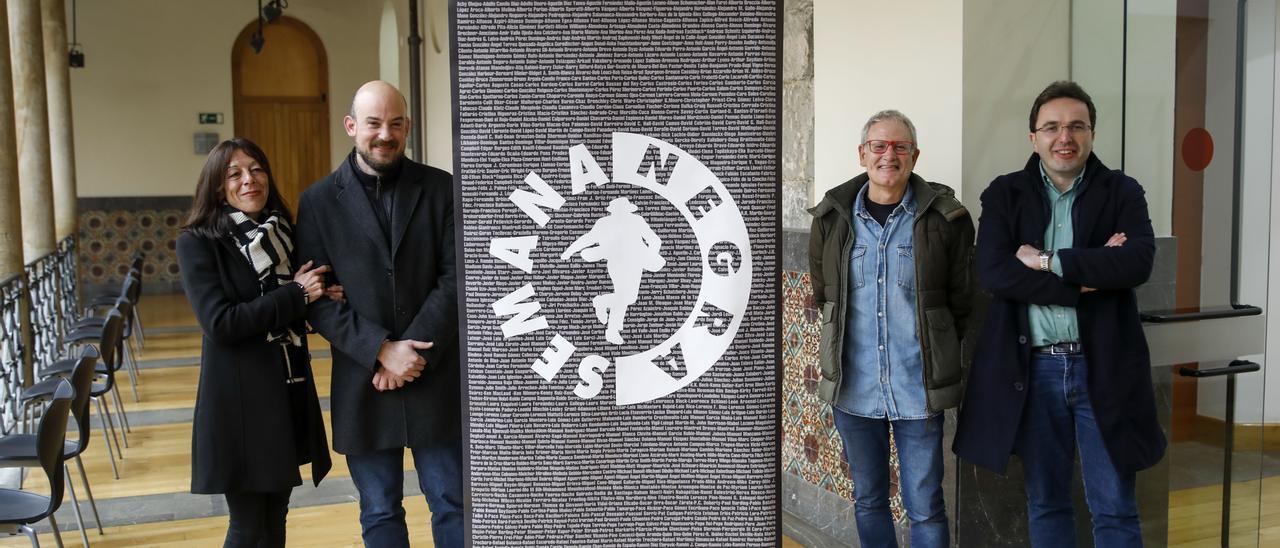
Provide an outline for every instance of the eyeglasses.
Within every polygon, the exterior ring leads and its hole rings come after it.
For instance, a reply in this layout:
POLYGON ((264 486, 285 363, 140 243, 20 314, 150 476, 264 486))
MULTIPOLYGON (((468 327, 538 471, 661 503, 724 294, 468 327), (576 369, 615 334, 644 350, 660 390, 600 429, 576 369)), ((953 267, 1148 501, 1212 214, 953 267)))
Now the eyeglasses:
POLYGON ((1078 122, 1065 125, 1061 125, 1054 123, 1050 123, 1034 130, 1036 133, 1042 133, 1047 136, 1056 136, 1060 134, 1065 130, 1070 135, 1082 133, 1092 129, 1090 125, 1078 122))
POLYGON ((908 155, 912 153, 916 150, 916 144, 912 141, 874 140, 870 140, 863 144, 873 153, 878 154, 883 154, 892 149, 895 154, 900 155, 908 155))

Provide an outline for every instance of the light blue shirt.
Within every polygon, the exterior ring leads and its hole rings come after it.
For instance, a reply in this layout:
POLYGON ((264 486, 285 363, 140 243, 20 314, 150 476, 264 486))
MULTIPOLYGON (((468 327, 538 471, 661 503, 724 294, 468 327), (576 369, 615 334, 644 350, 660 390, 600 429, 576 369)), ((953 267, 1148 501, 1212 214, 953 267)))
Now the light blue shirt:
MULTIPOLYGON (((1045 249, 1054 251, 1056 256, 1050 261, 1050 270, 1061 278, 1062 270, 1056 252, 1073 246, 1074 230, 1072 215, 1073 204, 1081 189, 1084 170, 1073 180, 1072 185, 1066 192, 1060 192, 1048 176, 1041 163, 1040 172, 1048 201, 1051 215, 1044 234, 1045 249)), ((1065 342, 1079 342, 1076 308, 1057 305, 1033 305, 1028 306, 1028 316, 1032 346, 1043 346, 1065 342)))
POLYGON ((923 375, 923 363, 918 335, 913 244, 913 227, 917 205, 909 184, 901 202, 888 217, 883 228, 867 211, 864 204, 868 186, 861 189, 853 204, 854 245, 850 259, 849 280, 849 312, 847 316, 841 387, 835 404, 838 409, 856 416, 894 420, 909 420, 929 418, 923 375))

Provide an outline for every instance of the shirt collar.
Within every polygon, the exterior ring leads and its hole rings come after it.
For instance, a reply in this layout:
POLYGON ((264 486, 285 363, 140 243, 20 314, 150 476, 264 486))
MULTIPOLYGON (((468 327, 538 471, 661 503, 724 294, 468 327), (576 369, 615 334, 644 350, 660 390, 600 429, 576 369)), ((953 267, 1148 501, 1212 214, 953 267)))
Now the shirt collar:
MULTIPOLYGON (((907 184, 901 201, 894 211, 902 210, 910 216, 914 216, 916 210, 914 196, 913 186, 910 179, 907 184)), ((872 183, 868 182, 859 191, 854 201, 853 210, 854 214, 866 218, 870 218, 870 214, 867 212, 864 201, 869 188, 872 183)))
POLYGON ((1038 165, 1043 184, 1045 185, 1051 196, 1056 197, 1070 193, 1077 190, 1081 185, 1085 172, 1087 168, 1081 170, 1079 174, 1073 179, 1071 187, 1067 191, 1063 192, 1059 191, 1047 174, 1042 161, 1038 165))

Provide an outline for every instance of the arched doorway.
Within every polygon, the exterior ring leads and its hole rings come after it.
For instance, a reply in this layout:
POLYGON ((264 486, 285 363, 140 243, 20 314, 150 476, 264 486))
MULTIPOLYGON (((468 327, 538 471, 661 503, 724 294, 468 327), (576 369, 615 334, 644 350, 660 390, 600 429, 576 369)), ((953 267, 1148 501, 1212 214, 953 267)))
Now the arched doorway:
POLYGON ((260 53, 254 54, 249 39, 259 26, 256 20, 245 27, 235 41, 232 53, 234 128, 237 136, 247 138, 258 144, 267 154, 280 192, 294 210, 301 191, 330 172, 329 148, 328 93, 327 57, 319 37, 304 23, 291 17, 283 16, 263 28, 265 44, 260 53))

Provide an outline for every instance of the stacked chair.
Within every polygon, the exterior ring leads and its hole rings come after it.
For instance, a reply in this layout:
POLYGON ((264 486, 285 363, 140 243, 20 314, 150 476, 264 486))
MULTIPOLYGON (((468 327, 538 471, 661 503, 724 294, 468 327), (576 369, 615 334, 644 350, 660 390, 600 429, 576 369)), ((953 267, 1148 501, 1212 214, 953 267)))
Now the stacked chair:
POLYGON ((42 468, 46 476, 50 492, 48 496, 17 489, 0 489, 0 531, 12 534, 23 533, 29 537, 33 546, 39 548, 39 539, 30 525, 47 518, 58 546, 62 548, 62 540, 53 514, 61 505, 66 472, 64 465, 67 448, 65 444, 68 417, 72 406, 75 391, 67 381, 59 379, 54 385, 46 407, 42 410, 38 427, 35 434, 14 434, 4 439, 14 436, 30 436, 30 442, 24 437, 11 445, 35 446, 26 460, 15 457, 9 465, 22 465, 42 468))
MULTIPOLYGON (((106 316, 102 328, 92 327, 73 330, 65 337, 69 344, 79 345, 96 344, 100 357, 94 368, 96 380, 92 384, 89 393, 105 426, 103 433, 115 478, 120 479, 115 454, 123 455, 111 408, 113 398, 122 422, 120 432, 124 438, 126 448, 128 443, 127 432, 124 426, 127 421, 114 374, 123 366, 123 333, 127 301, 122 299, 106 316), (115 440, 115 450, 113 453, 111 443, 115 440)), ((70 377, 78 364, 79 359, 62 359, 39 371, 39 376, 43 378, 56 377, 70 377)), ((23 394, 23 398, 37 398, 44 395, 38 388, 42 385, 37 384, 23 394)))
POLYGON ((142 272, 144 253, 135 254, 118 291, 107 291, 84 300, 84 317, 54 323, 65 355, 51 363, 35 363, 37 382, 21 393, 22 419, 18 432, 0 437, 0 467, 42 468, 48 479, 49 496, 23 491, 20 479, 18 489, 0 489, 0 532, 26 534, 37 548, 40 542, 30 525, 47 518, 59 547, 63 544, 53 514, 60 506, 64 489, 70 493, 82 541, 88 547, 88 536, 66 460, 75 459, 99 533, 103 533, 101 522, 80 455, 85 451, 91 438, 90 401, 96 405, 114 478, 120 478, 116 457, 124 458, 120 439, 127 448, 130 429, 115 374, 123 367, 128 374, 135 401, 139 401, 138 382, 138 360, 145 338, 138 306, 142 293, 142 272), (68 440, 68 417, 75 417, 76 440, 68 440), (120 428, 118 436, 114 414, 118 415, 120 428))

